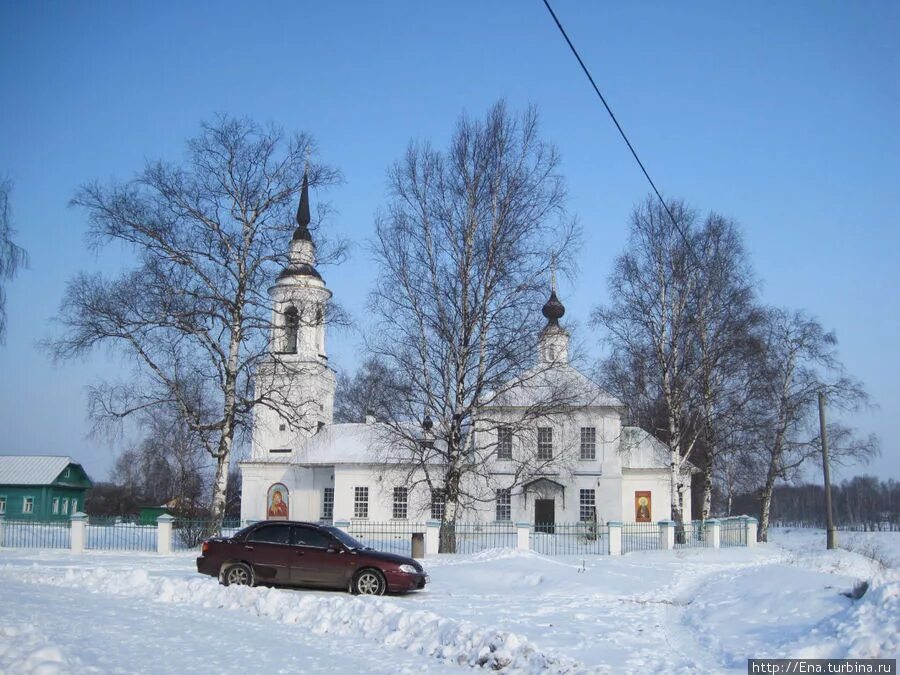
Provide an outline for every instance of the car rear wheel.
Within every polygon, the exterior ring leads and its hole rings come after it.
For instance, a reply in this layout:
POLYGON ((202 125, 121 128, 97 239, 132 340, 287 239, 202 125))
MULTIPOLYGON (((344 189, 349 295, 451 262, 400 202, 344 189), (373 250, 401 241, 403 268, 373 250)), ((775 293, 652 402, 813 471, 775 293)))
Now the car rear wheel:
POLYGON ((222 576, 224 585, 228 586, 233 585, 240 585, 253 586, 255 581, 252 570, 249 566, 243 563, 237 563, 228 567, 224 572, 222 576))
POLYGON ((386 582, 384 577, 380 571, 373 569, 363 569, 354 578, 351 589, 354 594, 367 595, 383 595, 386 589, 386 582))

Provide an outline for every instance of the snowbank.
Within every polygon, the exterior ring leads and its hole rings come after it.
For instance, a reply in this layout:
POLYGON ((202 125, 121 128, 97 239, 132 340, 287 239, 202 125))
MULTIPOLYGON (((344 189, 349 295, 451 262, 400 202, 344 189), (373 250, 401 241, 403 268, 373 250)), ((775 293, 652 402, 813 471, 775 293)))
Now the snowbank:
MULTIPOLYGON (((36 626, 29 624, 9 625, 0 627, 0 672, 9 675, 59 675, 82 672, 80 664, 77 660, 72 658, 60 648, 51 644, 36 626)), ((11 617, 11 613, 7 613, 7 620, 11 617)))
POLYGON ((431 611, 411 610, 384 598, 359 598, 342 595, 311 595, 276 589, 220 586, 215 580, 203 578, 179 579, 153 577, 143 568, 126 573, 101 567, 92 569, 73 569, 48 574, 45 570, 19 570, 18 575, 23 581, 56 586, 77 586, 93 592, 128 596, 159 602, 247 612, 286 624, 300 625, 314 634, 362 637, 453 664, 519 673, 588 673, 588 668, 571 659, 546 654, 524 637, 511 632, 478 626, 471 622, 445 617, 431 611))

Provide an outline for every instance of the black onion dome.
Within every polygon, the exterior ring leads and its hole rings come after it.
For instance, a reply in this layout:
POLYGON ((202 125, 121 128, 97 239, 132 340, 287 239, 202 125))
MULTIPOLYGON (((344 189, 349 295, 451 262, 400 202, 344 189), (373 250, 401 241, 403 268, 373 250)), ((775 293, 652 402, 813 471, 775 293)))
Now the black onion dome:
POLYGON ((550 325, 558 325, 559 319, 563 317, 565 313, 565 307, 559 300, 555 291, 551 291, 550 297, 544 305, 542 309, 542 314, 547 318, 550 325))

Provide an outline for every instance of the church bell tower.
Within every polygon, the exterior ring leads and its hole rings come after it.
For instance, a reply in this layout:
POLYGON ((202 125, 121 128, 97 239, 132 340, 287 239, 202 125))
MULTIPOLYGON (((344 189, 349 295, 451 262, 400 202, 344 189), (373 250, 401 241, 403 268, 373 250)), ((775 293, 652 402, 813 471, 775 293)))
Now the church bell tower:
POLYGON ((309 230, 310 218, 308 177, 305 171, 296 219, 297 225, 290 243, 289 262, 268 290, 272 303, 272 316, 269 346, 270 356, 258 369, 256 383, 257 398, 265 399, 256 407, 252 451, 254 459, 262 459, 274 453, 291 453, 302 439, 317 433, 324 426, 332 423, 336 377, 327 360, 325 327, 329 301, 332 295, 316 268, 315 245, 309 230))

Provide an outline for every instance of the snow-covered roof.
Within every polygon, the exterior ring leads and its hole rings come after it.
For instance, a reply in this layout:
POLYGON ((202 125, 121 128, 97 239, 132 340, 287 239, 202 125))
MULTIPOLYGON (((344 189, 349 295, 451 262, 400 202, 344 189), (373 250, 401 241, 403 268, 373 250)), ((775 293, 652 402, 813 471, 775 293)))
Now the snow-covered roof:
MULTIPOLYGON (((619 451, 623 469, 670 469, 671 458, 668 447, 662 442, 644 429, 637 427, 623 427, 621 431, 621 439, 619 451)), ((682 469, 688 471, 695 469, 689 462, 684 462, 682 469)))
POLYGON ((486 407, 526 407, 545 404, 549 402, 557 402, 561 405, 576 407, 594 406, 601 407, 619 407, 623 405, 618 399, 603 390, 582 373, 567 363, 551 365, 541 364, 528 370, 493 398, 492 402, 486 407))
POLYGON ((75 463, 71 457, 65 456, 27 456, 1 455, 0 460, 0 484, 11 485, 40 485, 53 483, 66 467, 75 463))
POLYGON ((294 463, 309 464, 331 464, 368 463, 377 461, 377 448, 380 441, 384 438, 385 430, 382 424, 348 423, 326 425, 320 431, 300 445, 293 453, 290 461, 294 463))

